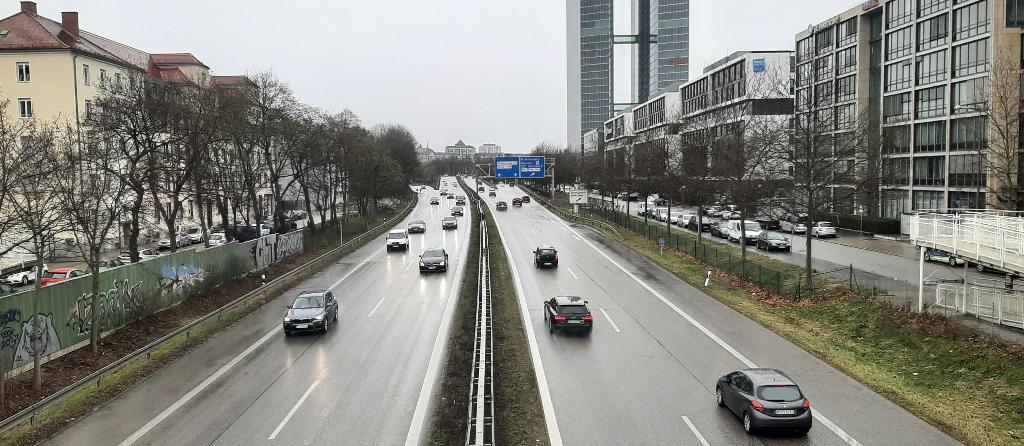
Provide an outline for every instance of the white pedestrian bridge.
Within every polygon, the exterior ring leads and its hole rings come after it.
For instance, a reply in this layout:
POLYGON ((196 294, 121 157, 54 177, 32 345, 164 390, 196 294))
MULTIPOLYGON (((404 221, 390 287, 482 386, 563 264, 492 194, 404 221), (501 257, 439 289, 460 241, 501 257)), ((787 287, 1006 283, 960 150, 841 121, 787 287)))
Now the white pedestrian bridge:
POLYGON ((1019 275, 1024 275, 1024 218, 1020 213, 999 211, 968 211, 955 214, 931 213, 921 213, 911 217, 910 236, 912 243, 917 246, 944 251, 975 264, 1019 275))

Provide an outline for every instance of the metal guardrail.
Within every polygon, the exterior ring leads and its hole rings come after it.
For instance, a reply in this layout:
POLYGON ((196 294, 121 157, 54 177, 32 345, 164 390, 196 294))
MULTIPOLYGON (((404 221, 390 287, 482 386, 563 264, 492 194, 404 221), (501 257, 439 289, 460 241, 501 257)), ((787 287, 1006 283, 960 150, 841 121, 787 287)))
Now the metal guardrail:
POLYGON ((1020 329, 1024 328, 1024 292, 997 287, 981 286, 969 286, 965 288, 962 284, 937 284, 936 289, 936 302, 934 306, 953 310, 958 313, 974 316, 979 319, 983 319, 994 324, 1003 325, 1020 329))
POLYGON ((550 203, 550 200, 541 197, 531 190, 527 188, 522 189, 537 201, 563 219, 577 223, 593 226, 595 225, 603 227, 615 234, 619 239, 623 238, 620 232, 612 225, 602 221, 581 216, 565 211, 550 203))
POLYGON ((214 318, 220 321, 224 313, 234 309, 240 305, 245 308, 249 301, 275 286, 312 267, 325 259, 354 245, 367 236, 404 218, 418 201, 418 197, 408 204, 404 209, 388 220, 366 231, 337 247, 276 278, 223 306, 127 355, 9 417, 0 422, 0 435, 28 420, 33 427, 35 423, 35 418, 43 411, 66 396, 94 382, 99 387, 103 377, 119 370, 144 355, 148 359, 153 351, 183 334, 187 337, 200 325, 214 318))
MULTIPOLYGON (((492 329, 491 276, 486 221, 481 218, 479 222, 480 228, 479 269, 474 346, 466 441, 466 446, 489 446, 494 444, 493 372, 492 361, 493 344, 492 329)), ((482 203, 478 200, 478 212, 483 215, 482 203)))

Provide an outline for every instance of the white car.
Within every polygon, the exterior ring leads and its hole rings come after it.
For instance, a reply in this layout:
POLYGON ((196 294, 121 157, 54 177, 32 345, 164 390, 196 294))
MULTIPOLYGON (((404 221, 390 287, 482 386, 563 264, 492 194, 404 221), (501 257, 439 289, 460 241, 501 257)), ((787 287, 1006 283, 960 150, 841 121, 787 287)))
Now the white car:
POLYGON ((818 238, 829 237, 837 237, 836 228, 829 222, 821 221, 814 224, 810 229, 810 235, 818 238))
POLYGON ((762 230, 760 224, 754 221, 747 220, 743 221, 744 227, 744 232, 741 233, 740 224, 740 220, 731 220, 728 224, 729 231, 727 237, 729 241, 739 242, 744 235, 747 244, 755 244, 758 237, 762 230))
POLYGON ((3 282, 13 285, 26 285, 35 281, 36 274, 36 270, 37 269, 33 268, 26 271, 22 271, 13 273, 7 276, 3 280, 3 282))
POLYGON ((195 244, 203 243, 203 233, 201 228, 197 227, 193 227, 186 230, 186 235, 188 236, 190 243, 195 244))
POLYGON ((797 233, 801 234, 805 233, 807 229, 805 224, 798 222, 794 222, 785 220, 781 220, 779 224, 781 231, 791 233, 797 233))
MULTIPOLYGON (((188 235, 180 233, 176 234, 176 240, 175 247, 179 248, 187 246, 191 243, 188 235)), ((171 249, 171 241, 169 237, 161 239, 158 243, 159 248, 164 248, 171 249)))
POLYGON ((212 248, 212 246, 220 246, 224 245, 229 241, 224 233, 211 233, 209 239, 209 244, 212 248))
POLYGON ((395 250, 408 250, 409 244, 409 240, 408 231, 404 229, 396 229, 389 232, 386 237, 386 247, 388 251, 395 250))
MULTIPOLYGON (((144 249, 138 252, 140 261, 144 261, 161 256, 160 252, 154 249, 144 249)), ((118 257, 118 259, 126 263, 131 263, 130 252, 128 251, 122 251, 118 257)))
POLYGON ((670 223, 674 225, 681 226, 690 220, 690 217, 692 217, 692 214, 680 212, 672 212, 669 217, 670 223))

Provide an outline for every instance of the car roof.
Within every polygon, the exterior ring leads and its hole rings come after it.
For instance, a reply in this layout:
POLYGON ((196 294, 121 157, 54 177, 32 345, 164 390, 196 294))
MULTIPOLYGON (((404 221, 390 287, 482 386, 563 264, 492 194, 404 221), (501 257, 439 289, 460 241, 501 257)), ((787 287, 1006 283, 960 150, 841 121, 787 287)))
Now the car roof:
POLYGON ((538 246, 537 249, 548 249, 555 250, 556 248, 550 245, 540 245, 542 246, 538 246))
POLYGON ((48 269, 49 272, 54 273, 65 273, 78 270, 80 269, 76 268, 64 267, 62 268, 52 268, 48 269))
POLYGON ((770 385, 796 385, 785 373, 778 369, 764 368, 756 368, 752 369, 739 370, 749 377, 755 386, 770 385))
POLYGON ((322 296, 324 295, 329 291, 325 290, 306 290, 300 292, 297 297, 306 296, 322 296))
POLYGON ((585 306, 585 302, 583 298, 578 296, 555 296, 554 298, 558 306, 585 306))
POLYGON ((455 217, 450 216, 447 216, 443 217, 443 220, 455 220, 455 217))
POLYGON ((404 234, 406 231, 403 229, 393 229, 388 232, 390 233, 397 233, 404 234))

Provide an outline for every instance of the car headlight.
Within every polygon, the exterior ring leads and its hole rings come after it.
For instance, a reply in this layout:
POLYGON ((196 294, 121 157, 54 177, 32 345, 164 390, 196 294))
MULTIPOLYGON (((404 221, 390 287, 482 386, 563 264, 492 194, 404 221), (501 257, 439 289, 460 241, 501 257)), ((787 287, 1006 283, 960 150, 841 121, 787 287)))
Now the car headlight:
POLYGON ((290 322, 291 320, 290 316, 287 316, 287 314, 284 318, 284 322, 290 322))
POLYGON ((446 262, 445 261, 441 261, 437 264, 440 266, 445 266, 446 262))
POLYGON ((314 320, 318 321, 322 321, 324 318, 325 314, 321 313, 323 314, 318 315, 314 317, 314 320))
POLYGON ((419 264, 421 266, 426 266, 424 262, 422 261, 420 261, 419 264))

